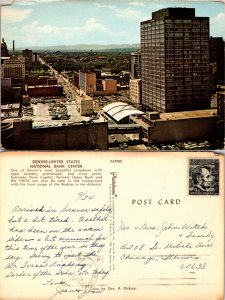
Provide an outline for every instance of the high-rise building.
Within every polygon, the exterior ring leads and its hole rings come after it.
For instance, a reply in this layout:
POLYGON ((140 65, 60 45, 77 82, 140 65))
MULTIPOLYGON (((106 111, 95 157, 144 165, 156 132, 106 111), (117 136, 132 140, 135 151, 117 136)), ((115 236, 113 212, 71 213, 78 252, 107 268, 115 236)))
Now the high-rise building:
POLYGON ((31 61, 32 59, 32 50, 26 49, 22 51, 22 56, 25 57, 26 61, 31 61))
POLYGON ((130 79, 129 84, 130 100, 132 103, 134 105, 138 107, 142 104, 141 101, 141 79, 130 79))
POLYGON ((182 111, 187 110, 206 109, 210 108, 210 81, 209 58, 209 17, 195 17, 195 8, 166 8, 153 13, 151 20, 141 22, 141 43, 142 101, 143 109, 163 112, 182 111))
POLYGON ((88 95, 93 95, 96 91, 96 74, 92 72, 84 72, 80 71, 79 74, 79 85, 80 89, 88 95))
POLYGON ((32 56, 32 61, 37 62, 39 61, 39 54, 37 53, 33 53, 32 56))
POLYGON ((25 79, 25 63, 22 62, 17 59, 8 59, 10 60, 5 60, 2 66, 2 74, 3 78, 20 78, 25 79))
POLYGON ((211 79, 214 86, 219 85, 217 84, 223 85, 224 83, 224 42, 222 37, 210 37, 210 57, 211 75, 211 79), (215 71, 213 71, 214 67, 215 65, 215 71))
POLYGON ((139 50, 140 51, 132 52, 131 55, 131 76, 133 79, 137 79, 141 78, 141 51, 139 50))
POLYGON ((217 112, 219 119, 223 121, 224 123, 225 115, 225 91, 221 91, 217 93, 217 112))

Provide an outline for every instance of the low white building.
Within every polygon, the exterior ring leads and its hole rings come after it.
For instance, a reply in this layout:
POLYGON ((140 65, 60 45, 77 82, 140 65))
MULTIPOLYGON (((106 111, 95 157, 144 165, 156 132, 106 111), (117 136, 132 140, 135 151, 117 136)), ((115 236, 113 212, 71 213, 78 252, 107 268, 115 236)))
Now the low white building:
POLYGON ((90 97, 86 95, 82 95, 84 96, 77 96, 76 100, 78 111, 79 111, 81 115, 86 116, 92 115, 94 111, 93 110, 93 99, 90 97))

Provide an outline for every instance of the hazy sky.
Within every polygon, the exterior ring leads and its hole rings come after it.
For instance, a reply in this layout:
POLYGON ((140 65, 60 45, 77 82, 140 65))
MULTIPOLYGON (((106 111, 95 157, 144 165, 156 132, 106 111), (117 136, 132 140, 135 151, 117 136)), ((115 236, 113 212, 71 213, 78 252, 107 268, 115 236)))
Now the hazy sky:
POLYGON ((109 44, 136 43, 140 43, 140 22, 144 20, 151 19, 151 12, 167 7, 192 7, 196 9, 196 16, 205 16, 210 17, 210 35, 215 36, 221 36, 225 38, 225 14, 223 2, 203 1, 152 1, 148 0, 140 1, 116 0, 112 1, 108 0, 54 0, 17 0, 11 5, 1 7, 2 30, 1 36, 5 38, 8 48, 12 48, 12 40, 16 40, 16 47, 48 46, 63 45, 73 45, 82 43, 89 44, 109 44))

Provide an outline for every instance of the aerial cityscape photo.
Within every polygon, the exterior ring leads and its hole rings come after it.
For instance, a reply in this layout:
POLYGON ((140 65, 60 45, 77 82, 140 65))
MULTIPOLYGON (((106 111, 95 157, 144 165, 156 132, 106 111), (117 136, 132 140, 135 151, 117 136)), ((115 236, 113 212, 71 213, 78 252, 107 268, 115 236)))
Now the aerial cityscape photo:
POLYGON ((125 151, 129 150, 174 151, 224 149, 224 106, 225 102, 224 61, 225 15, 223 2, 197 1, 124 1, 120 0, 108 1, 20 0, 16 0, 10 5, 1 5, 1 148, 8 150, 102 150, 125 151))

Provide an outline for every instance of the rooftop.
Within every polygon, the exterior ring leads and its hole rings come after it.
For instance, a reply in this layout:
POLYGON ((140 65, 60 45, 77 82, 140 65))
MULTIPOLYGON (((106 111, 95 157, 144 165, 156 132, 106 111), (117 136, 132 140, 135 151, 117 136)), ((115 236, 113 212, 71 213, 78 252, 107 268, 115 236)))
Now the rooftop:
POLYGON ((158 121, 177 120, 182 119, 203 118, 212 116, 210 117, 217 115, 217 110, 215 109, 206 109, 208 110, 203 110, 185 111, 178 112, 164 113, 160 113, 160 119, 157 119, 157 122, 158 121))
POLYGON ((219 91, 216 93, 225 95, 225 91, 219 91))
POLYGON ((12 103, 8 104, 5 104, 1 105, 1 110, 8 110, 19 109, 20 105, 20 103, 12 103))
POLYGON ((191 18, 195 17, 195 8, 191 8, 177 7, 170 7, 168 8, 162 9, 152 13, 152 19, 156 19, 160 18, 171 17, 179 18, 184 17, 191 17, 191 18))
POLYGON ((76 97, 77 100, 93 100, 93 98, 85 93, 84 91, 80 89, 80 94, 77 94, 76 97))
POLYGON ((124 118, 128 116, 135 115, 141 115, 145 114, 141 111, 123 102, 116 102, 106 105, 103 109, 103 111, 109 115, 118 122, 124 118))
POLYGON ((58 85, 40 85, 32 86, 28 86, 28 89, 39 88, 46 87, 44 88, 53 87, 59 87, 63 85, 60 84, 56 84, 58 85))
MULTIPOLYGON (((205 110, 185 111, 168 113, 160 113, 160 119, 152 120, 149 121, 154 122, 163 122, 175 120, 189 119, 200 118, 204 118, 215 117, 217 114, 217 109, 207 109, 209 110, 205 110)), ((139 117, 133 116, 129 117, 137 124, 141 126, 145 129, 147 130, 149 126, 150 125, 139 117)))

